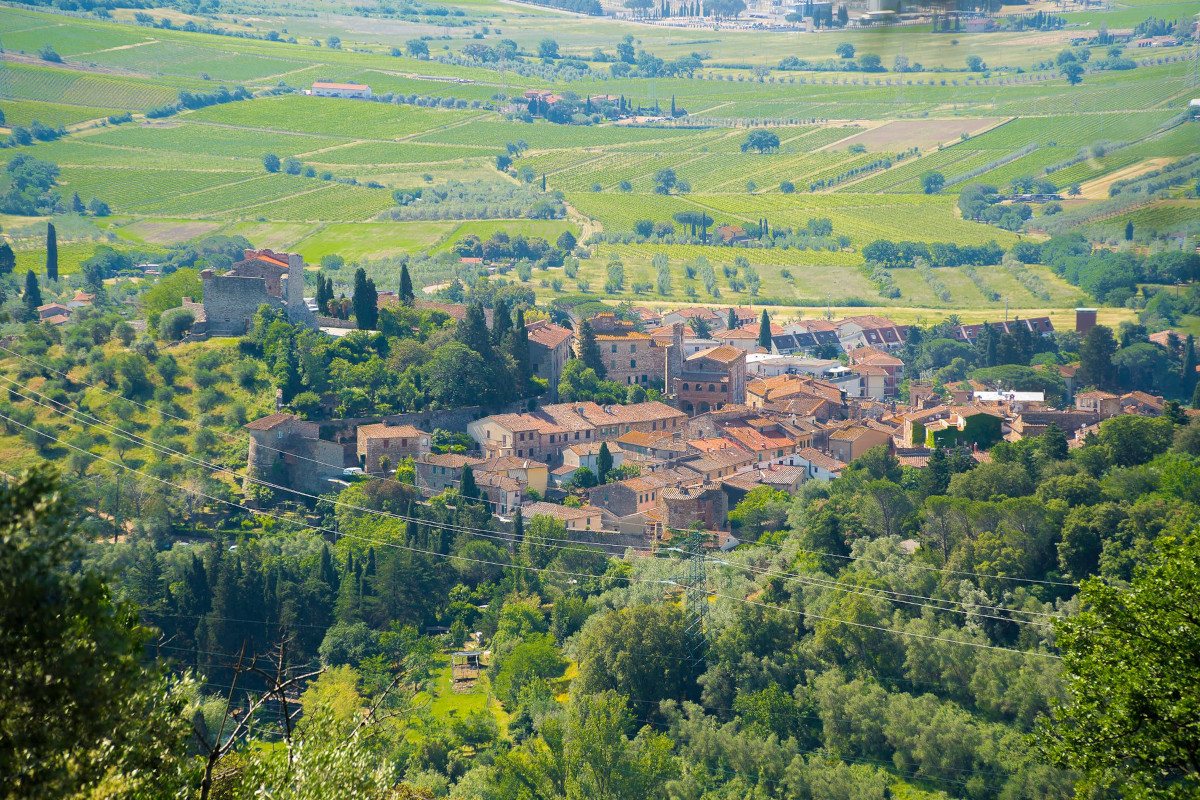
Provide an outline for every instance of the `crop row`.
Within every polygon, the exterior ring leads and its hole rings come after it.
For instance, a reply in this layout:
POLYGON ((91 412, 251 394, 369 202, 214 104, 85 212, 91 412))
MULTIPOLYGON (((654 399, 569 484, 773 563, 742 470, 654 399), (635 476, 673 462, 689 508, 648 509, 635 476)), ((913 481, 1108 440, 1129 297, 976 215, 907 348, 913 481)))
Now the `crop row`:
POLYGON ((185 194, 224 186, 247 176, 247 173, 216 172, 114 168, 64 168, 62 177, 62 193, 78 192, 85 202, 93 196, 109 203, 116 211, 133 211, 148 204, 159 202, 173 202, 177 199, 186 200, 185 194))
POLYGON ((0 96, 117 109, 141 110, 173 101, 177 97, 178 89, 161 83, 97 75, 7 62, 0 71, 0 96))
POLYGON ((0 106, 5 118, 7 126, 28 125, 35 120, 51 126, 70 125, 84 121, 103 118, 116 113, 116 109, 25 100, 1 100, 0 106))
POLYGON ((1046 145, 1052 142, 1061 147, 1077 148, 1100 140, 1129 141, 1147 135, 1171 116, 1170 112, 1067 114, 1051 117, 1026 117, 1013 120, 995 129, 955 146, 970 149, 986 149, 1013 150, 1033 142, 1046 145))
POLYGON ((608 146, 656 140, 686 139, 695 133, 689 129, 640 128, 623 126, 568 126, 542 122, 524 123, 493 120, 475 120, 467 124, 427 133, 417 138, 421 141, 491 146, 503 151, 504 144, 522 139, 534 150, 608 146))
POLYGON ((391 165, 415 165, 453 161, 464 159, 494 156, 494 151, 484 148, 402 142, 398 143, 364 142, 308 154, 303 160, 308 163, 336 165, 365 165, 373 168, 391 165))
MULTIPOLYGON (((190 122, 172 123, 162 125, 125 125, 96 135, 88 140, 96 143, 180 154, 204 154, 259 159, 267 152, 273 152, 282 157, 301 154, 342 144, 350 144, 351 139, 278 132, 267 132, 214 125, 201 125, 190 122)), ((248 101, 232 105, 250 105, 252 101, 248 101)))
POLYGON ((273 220, 336 221, 364 221, 395 205, 389 191, 334 183, 321 184, 310 180, 310 186, 313 190, 278 199, 264 204, 245 207, 244 214, 273 220))
POLYGON ((93 136, 79 137, 74 136, 36 146, 37 157, 55 163, 64 168, 71 166, 126 167, 138 169, 175 169, 182 165, 190 169, 209 170, 259 171, 262 163, 256 158, 252 160, 230 158, 213 155, 183 154, 167 150, 152 150, 101 144, 93 136))
POLYGON ((255 177, 182 196, 145 203, 139 208, 143 213, 170 215, 218 215, 222 212, 237 212, 249 206, 287 197, 323 185, 319 180, 276 174, 263 174, 255 177))
POLYGON ((915 187, 921 175, 930 170, 946 172, 952 170, 954 165, 976 154, 956 146, 939 151, 932 151, 914 160, 902 162, 890 169, 861 181, 839 189, 838 192, 850 192, 905 191, 899 187, 911 182, 915 187))
MULTIPOLYGON (((409 136, 468 119, 481 112, 436 109, 347 99, 310 97, 299 95, 285 95, 210 107, 190 113, 187 119, 266 130, 295 132, 337 137, 391 139, 409 136)), ((477 144, 469 141, 461 144, 477 144)))

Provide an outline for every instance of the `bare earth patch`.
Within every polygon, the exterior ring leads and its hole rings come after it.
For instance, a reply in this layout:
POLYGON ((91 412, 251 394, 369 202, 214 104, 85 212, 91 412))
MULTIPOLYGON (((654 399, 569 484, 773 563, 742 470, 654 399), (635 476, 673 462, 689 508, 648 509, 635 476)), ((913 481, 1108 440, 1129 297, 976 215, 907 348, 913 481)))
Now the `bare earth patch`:
POLYGON ((827 149, 841 149, 854 144, 863 144, 871 151, 882 150, 895 151, 915 147, 925 150, 935 149, 938 144, 949 143, 959 140, 962 134, 974 135, 1001 123, 1002 118, 956 118, 942 119, 895 120, 830 144, 827 149))
POLYGON ((1132 178, 1160 168, 1172 160, 1168 158, 1149 158, 1091 181, 1081 184, 1081 196, 1087 199, 1100 200, 1109 198, 1109 189, 1115 182, 1132 178))

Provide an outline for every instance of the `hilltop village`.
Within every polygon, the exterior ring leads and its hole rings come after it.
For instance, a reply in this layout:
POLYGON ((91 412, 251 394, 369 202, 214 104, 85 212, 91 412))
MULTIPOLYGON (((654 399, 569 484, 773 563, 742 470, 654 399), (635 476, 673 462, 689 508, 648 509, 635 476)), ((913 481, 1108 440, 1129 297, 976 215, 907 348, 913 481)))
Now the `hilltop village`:
MULTIPOLYGON (((247 476, 271 476, 283 498, 289 488, 318 495, 351 480, 396 480, 402 474, 425 498, 470 487, 501 520, 545 515, 561 521, 569 532, 608 533, 641 550, 652 551, 679 531, 701 529, 711 547, 737 544, 728 512, 758 486, 793 494, 807 481, 830 481, 864 455, 894 457, 901 466, 921 472, 956 451, 974 463, 988 463, 996 444, 1013 444, 1054 432, 1071 448, 1081 446, 1109 418, 1185 413, 1161 396, 1135 388, 1112 392, 1108 376, 1081 373, 1081 362, 1042 365, 990 381, 949 379, 905 362, 921 350, 922 332, 877 315, 773 321, 768 308, 701 306, 657 310, 626 304, 613 311, 524 322, 503 334, 522 344, 533 391, 492 404, 433 403, 427 408, 388 414, 339 416, 337 391, 289 396, 277 388, 275 412, 245 424, 250 440, 247 476), (1049 391, 1023 388, 1040 371, 1049 391)), ((202 271, 203 301, 182 301, 193 320, 185 339, 199 340, 248 335, 272 311, 294 326, 332 337, 375 335, 354 321, 320 315, 317 300, 303 296, 303 259, 297 255, 250 249, 225 272, 202 271)), ((958 352, 1003 347, 1029 354, 1053 350, 1055 339, 1083 343, 1098 336, 1095 309, 1079 308, 1072 331, 1056 331, 1048 317, 939 325, 939 341, 958 352)), ((399 312, 440 319, 459 341, 498 341, 496 313, 513 314, 505 304, 491 309, 374 292, 374 317, 399 312)), ((1169 333, 1154 335, 1152 346, 1181 352, 1184 343, 1169 333)))

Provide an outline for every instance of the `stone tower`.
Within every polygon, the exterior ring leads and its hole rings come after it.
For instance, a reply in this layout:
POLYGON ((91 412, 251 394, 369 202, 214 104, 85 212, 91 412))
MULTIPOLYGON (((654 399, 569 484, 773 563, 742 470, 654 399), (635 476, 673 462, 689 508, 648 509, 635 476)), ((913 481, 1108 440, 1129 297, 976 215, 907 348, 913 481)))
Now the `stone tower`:
POLYGON ((664 391, 669 397, 674 395, 674 381, 682 372, 684 360, 684 347, 683 338, 684 322, 674 322, 672 326, 672 336, 671 343, 668 347, 665 360, 664 391))
POLYGON ((315 315, 307 306, 304 296, 304 270, 303 259, 301 255, 293 253, 288 255, 288 270, 286 278, 285 294, 288 318, 293 323, 303 324, 314 329, 318 325, 315 315))

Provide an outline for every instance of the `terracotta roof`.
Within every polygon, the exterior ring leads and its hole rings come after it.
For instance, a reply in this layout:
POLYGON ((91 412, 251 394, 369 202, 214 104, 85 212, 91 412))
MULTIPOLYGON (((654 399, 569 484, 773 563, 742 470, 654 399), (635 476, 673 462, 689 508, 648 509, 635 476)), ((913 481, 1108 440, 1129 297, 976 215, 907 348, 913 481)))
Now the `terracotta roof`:
POLYGON ((649 340, 653 337, 650 334, 632 330, 618 333, 599 333, 595 334, 596 341, 605 340, 616 340, 621 341, 633 339, 640 340, 649 340))
POLYGON ((555 325, 545 320, 537 320, 526 324, 526 330, 529 341, 534 342, 542 346, 552 349, 572 338, 573 334, 571 330, 555 325))
POLYGON ((686 444, 700 452, 707 453, 713 453, 721 450, 736 449, 738 445, 726 438, 717 437, 715 438, 707 438, 688 440, 686 444))
POLYGON ((55 325, 62 325, 69 321, 70 317, 64 314, 53 314, 42 319, 41 321, 46 324, 55 325))
POLYGON ((1098 390, 1090 390, 1092 391, 1082 392, 1076 395, 1076 399, 1083 398, 1112 399, 1118 399, 1117 395, 1098 390))
POLYGON ((511 470, 544 469, 548 467, 546 463, 527 458, 508 456, 501 456, 479 462, 474 468, 484 472, 493 472, 511 470))
POLYGON ((417 438, 430 435, 410 425, 390 425, 383 423, 378 424, 362 425, 357 428, 357 435, 360 440, 370 439, 417 438))
POLYGON ((685 418, 686 414, 661 402, 653 401, 627 405, 611 405, 601 406, 593 402, 589 402, 553 404, 543 407, 542 412, 552 416, 555 420, 565 425, 567 420, 574 418, 584 423, 598 426, 623 423, 647 422, 660 420, 685 418))
POLYGON ((743 350, 726 345, 720 345, 718 346, 702 350, 691 356, 687 360, 711 359, 720 363, 730 363, 735 361, 739 358, 744 358, 745 354, 743 350))
MULTIPOLYGON (((851 426, 835 432, 830 435, 830 439, 835 439, 841 441, 855 441, 870 431, 869 427, 861 425, 851 425, 851 426)), ((932 422, 928 427, 933 427, 939 422, 944 422, 944 420, 932 422)))
POLYGON ((522 491, 523 485, 518 480, 501 473, 483 471, 479 471, 476 475, 476 484, 483 487, 495 487, 510 492, 518 492, 522 491))
POLYGON ((713 338, 719 340, 757 340, 759 334, 755 331, 751 331, 745 328, 734 328, 736 329, 722 331, 713 334, 713 338))
POLYGON ((664 438, 669 439, 670 435, 665 432, 651 432, 631 431, 622 435, 616 440, 618 444, 639 447, 652 447, 658 445, 664 438))
POLYGON ((840 472, 846 465, 838 460, 813 448, 802 448, 797 451, 796 455, 816 466, 831 472, 840 472))
POLYGON ((450 468, 460 469, 464 466, 469 465, 473 467, 484 462, 483 458, 457 453, 446 453, 442 454, 428 454, 423 457, 419 463, 423 463, 438 466, 450 468))
POLYGON ((247 430, 270 430, 277 426, 287 422, 299 420, 299 417, 293 414, 285 413, 275 413, 250 422, 243 426, 247 430))
POLYGON ((573 508, 542 501, 538 501, 522 507, 523 518, 529 520, 536 516, 547 516, 564 521, 570 521, 584 519, 600 515, 602 510, 591 505, 580 508, 573 508))

